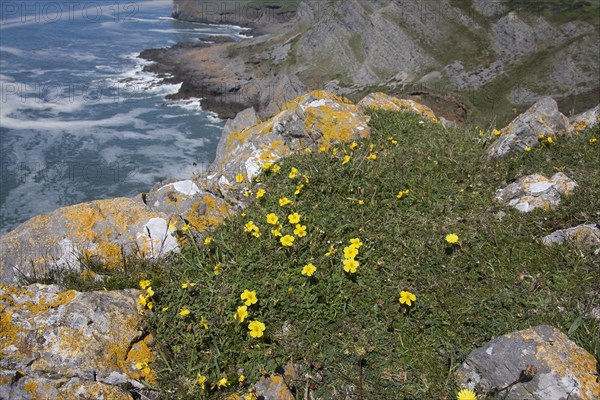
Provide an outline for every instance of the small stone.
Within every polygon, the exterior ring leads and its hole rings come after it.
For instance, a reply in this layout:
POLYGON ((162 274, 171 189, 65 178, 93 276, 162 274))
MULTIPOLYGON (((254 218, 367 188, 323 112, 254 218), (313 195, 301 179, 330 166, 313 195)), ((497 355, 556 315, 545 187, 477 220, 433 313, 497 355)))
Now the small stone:
POLYGON ((577 186, 576 182, 563 173, 557 173, 550 179, 540 174, 534 174, 522 177, 502 189, 497 190, 496 195, 497 200, 517 209, 522 212, 529 212, 537 208, 548 209, 557 207, 560 203, 561 199, 561 195, 571 195, 577 186))

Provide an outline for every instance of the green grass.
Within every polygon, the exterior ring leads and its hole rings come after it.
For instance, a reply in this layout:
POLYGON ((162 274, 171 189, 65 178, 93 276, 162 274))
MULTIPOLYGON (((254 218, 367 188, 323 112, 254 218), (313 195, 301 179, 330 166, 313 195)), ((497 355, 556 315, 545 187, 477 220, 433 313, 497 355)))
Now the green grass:
MULTIPOLYGON (((458 387, 452 374, 471 350, 499 335, 541 324, 552 324, 598 358, 600 351, 598 322, 588 316, 593 303, 598 303, 600 282, 598 259, 590 249, 565 246, 545 247, 538 240, 553 230, 596 221, 600 210, 597 145, 588 144, 589 138, 600 134, 599 128, 526 153, 513 154, 489 164, 481 159, 490 136, 480 137, 474 128, 446 130, 439 125, 419 124, 419 118, 406 113, 372 112, 370 141, 360 142, 349 163, 342 165, 341 156, 352 153, 347 144, 336 153, 300 154, 281 161, 281 174, 267 173, 259 177, 267 195, 211 233, 213 242, 203 247, 191 244, 161 267, 150 267, 147 273, 130 275, 152 280, 154 312, 149 319, 149 328, 155 335, 160 361, 153 366, 160 376, 159 388, 165 399, 225 398, 225 394, 244 388, 236 382, 241 373, 249 384, 291 362, 296 365, 299 379, 285 378, 302 400, 308 373, 311 393, 317 398, 342 398, 347 395, 367 399, 421 399, 454 398, 458 387), (561 170, 580 184, 574 195, 563 199, 559 209, 522 214, 492 201, 496 190, 522 175, 538 172, 549 176, 561 170), (309 233, 286 249, 271 234, 265 215, 276 212, 282 225, 283 234, 293 234, 286 215, 298 211, 309 233), (343 250, 351 238, 360 238, 363 244, 356 259, 361 263, 356 274, 346 274, 342 266, 343 250), (242 324, 232 318, 246 289, 257 291, 258 303, 249 307, 249 318, 242 324), (232 384, 227 390, 201 390, 195 379, 199 373, 207 376, 209 385, 226 376, 232 384), (258 339, 249 337, 247 324, 254 319, 266 323, 265 335, 258 339), (417 295, 416 303, 407 311, 397 299, 404 289, 417 295), (318 268, 312 279, 301 275, 302 266, 311 262, 318 268), (249 220, 262 230, 258 239, 243 230, 249 220), (459 246, 451 246, 443 240, 449 232, 460 236, 459 246), (305 174, 309 178, 299 196, 293 193, 305 174), (278 200, 285 195, 295 203, 281 208, 278 200), (186 318, 177 315, 184 306, 192 312, 186 318), (287 176, 293 166, 300 172, 293 180, 287 176), (377 160, 367 160, 372 142, 377 160), (398 200, 396 193, 409 188, 410 194, 398 200), (197 285, 183 289, 181 284, 189 280, 197 285), (338 252, 326 257, 331 244, 338 252), (204 317, 208 330, 198 323, 204 317)), ((515 365, 515 379, 521 366, 515 365)))

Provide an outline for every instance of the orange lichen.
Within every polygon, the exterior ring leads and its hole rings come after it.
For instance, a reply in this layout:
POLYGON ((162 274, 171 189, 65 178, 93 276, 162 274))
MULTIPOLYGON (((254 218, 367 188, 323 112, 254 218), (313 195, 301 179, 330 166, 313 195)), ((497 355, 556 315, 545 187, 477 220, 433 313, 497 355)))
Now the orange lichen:
POLYGON ((129 378, 136 379, 144 379, 149 384, 154 384, 157 378, 156 373, 150 368, 139 369, 135 366, 139 363, 144 363, 148 365, 152 364, 157 358, 150 348, 149 344, 154 340, 151 334, 149 334, 142 340, 134 344, 128 353, 124 362, 121 367, 123 371, 129 378))

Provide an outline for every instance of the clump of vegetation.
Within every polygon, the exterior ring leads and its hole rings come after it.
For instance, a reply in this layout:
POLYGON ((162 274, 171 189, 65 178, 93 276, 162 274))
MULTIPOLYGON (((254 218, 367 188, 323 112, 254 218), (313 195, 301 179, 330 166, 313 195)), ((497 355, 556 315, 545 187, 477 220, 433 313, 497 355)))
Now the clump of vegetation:
POLYGON ((598 128, 489 163, 481 159, 485 147, 496 136, 465 127, 449 130, 407 113, 372 112, 370 141, 348 144, 313 154, 299 154, 265 167, 252 194, 254 201, 244 212, 226 221, 200 244, 192 240, 181 254, 170 259, 168 265, 134 276, 152 287, 150 322, 160 359, 154 366, 165 398, 223 398, 232 393, 244 394, 261 375, 286 369, 286 382, 302 399, 307 390, 317 398, 414 399, 455 397, 459 390, 452 374, 470 351, 496 336, 542 324, 554 325, 590 352, 600 355, 599 322, 589 316, 593 304, 599 301, 598 259, 590 249, 567 246, 544 247, 539 239, 557 229, 597 220, 600 208, 598 172, 598 128), (562 170, 580 185, 557 209, 523 214, 493 201, 495 190, 523 175, 534 173, 552 174, 562 170))

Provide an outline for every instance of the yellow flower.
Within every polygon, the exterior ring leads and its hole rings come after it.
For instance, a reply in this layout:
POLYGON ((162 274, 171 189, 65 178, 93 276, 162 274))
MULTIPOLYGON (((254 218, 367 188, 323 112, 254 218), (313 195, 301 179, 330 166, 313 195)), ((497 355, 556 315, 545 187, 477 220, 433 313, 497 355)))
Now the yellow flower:
POLYGON ((479 136, 483 136, 484 135, 484 131, 480 129, 479 132, 479 136))
POLYGON ((279 165, 275 165, 272 167, 272 171, 277 174, 278 172, 279 174, 281 167, 279 165))
POLYGON ((500 131, 496 129, 494 129, 492 133, 493 133, 494 136, 498 136, 500 135, 500 131))
POLYGON ((279 222, 277 214, 271 213, 267 215, 266 218, 268 224, 275 225, 279 222))
POLYGON ((282 197, 284 198, 279 199, 279 205, 283 207, 284 206, 288 205, 292 203, 287 197, 282 197))
POLYGON ((244 177, 242 173, 240 173, 236 175, 235 179, 237 183, 242 183, 244 181, 244 177))
POLYGON ((213 240, 212 237, 209 236, 204 239, 204 244, 207 245, 211 243, 212 243, 213 240))
POLYGON ((251 234, 256 238, 259 238, 261 235, 260 230, 257 226, 252 232, 251 234))
POLYGON ((250 306, 257 303, 258 299, 257 301, 256 291, 250 291, 246 289, 245 289, 243 293, 240 296, 241 300, 243 300, 246 306, 250 306))
POLYGON ((298 169, 294 167, 292 167, 290 172, 289 174, 289 178, 291 179, 296 178, 296 177, 298 174, 298 169))
POLYGON ((254 231, 259 228, 252 222, 254 221, 250 221, 246 223, 244 227, 245 232, 247 232, 249 233, 254 231))
POLYGON ((295 195, 299 195, 302 190, 305 187, 303 186, 305 185, 301 184, 297 186, 296 189, 294 193, 295 195))
POLYGON ((369 150, 372 154, 374 148, 374 144, 372 143, 371 142, 369 146, 369 150))
POLYGON ((243 195, 245 197, 250 197, 252 195, 252 191, 248 191, 250 190, 246 191, 245 191, 243 195))
POLYGON ((190 226, 188 224, 184 224, 182 228, 182 231, 185 232, 189 231, 190 230, 190 226))
POLYGON ((151 370, 148 363, 150 361, 147 359, 145 359, 141 362, 137 362, 136 365, 136 369, 140 371, 144 374, 148 374, 152 371, 151 370))
POLYGON ((304 237, 307 235, 307 227, 304 225, 297 224, 295 227, 294 231, 293 231, 295 235, 299 237, 299 238, 304 237))
POLYGON ((457 234, 451 233, 452 234, 447 234, 445 238, 446 242, 447 242, 450 244, 456 244, 459 240, 459 238, 457 234))
POLYGON ((182 308, 179 312, 178 315, 184 317, 188 316, 190 314, 190 310, 186 308, 182 308))
POLYGON ((473 391, 466 389, 464 389, 457 393, 457 400, 477 400, 477 396, 473 391))
POLYGON ((399 199, 400 199, 409 194, 411 190, 407 189, 403 191, 401 191, 395 196, 399 199))
POLYGON ((169 307, 168 306, 166 307, 161 308, 161 311, 164 312, 168 311, 169 307))
POLYGON ((199 323, 200 326, 204 328, 205 329, 209 329, 208 322, 203 315, 198 323, 199 323))
POLYGON ((197 384, 201 386, 202 390, 205 390, 206 380, 207 382, 207 377, 199 373, 197 375, 197 384))
POLYGON ((554 141, 552 137, 548 137, 546 140, 546 141, 548 144, 552 144, 554 141))
POLYGON ((351 238, 350 241, 351 245, 358 249, 359 248, 363 245, 362 241, 358 238, 351 238))
POLYGON ((185 289, 189 287, 194 287, 196 284, 187 280, 186 282, 181 285, 181 287, 185 289))
POLYGON ((346 259, 343 261, 344 267, 344 271, 348 272, 349 273, 356 273, 357 269, 359 265, 359 262, 353 259, 346 259))
POLYGON ((216 384, 218 389, 229 386, 229 383, 227 378, 226 377, 222 377, 216 384))
POLYGON ((153 287, 149 287, 146 289, 147 297, 151 297, 155 294, 152 288, 153 287))
POLYGON ((217 263, 219 264, 215 265, 213 272, 215 276, 218 276, 220 274, 222 265, 221 263, 217 263))
POLYGON ((533 149, 531 147, 527 146, 524 148, 525 153, 526 152, 529 152, 533 149))
POLYGON ((176 221, 172 221, 169 223, 168 230, 170 232, 171 232, 175 230, 176 228, 176 221))
POLYGON ((138 303, 143 307, 144 307, 148 304, 147 303, 148 298, 142 295, 139 295, 138 303))
POLYGON ((328 151, 327 147, 323 146, 319 147, 318 151, 321 153, 326 153, 328 151))
POLYGON ((304 180, 305 184, 308 184, 309 182, 309 177, 307 175, 303 175, 302 177, 304 180))
POLYGON ((346 155, 343 160, 342 165, 344 165, 348 163, 350 161, 351 157, 352 156, 346 155))
POLYGON ((332 245, 331 244, 327 253, 325 253, 325 256, 329 257, 337 251, 337 250, 333 244, 332 245))
POLYGON ((262 189, 259 189, 256 194, 256 198, 259 199, 263 197, 266 193, 266 190, 262 189))
POLYGON ((332 154, 335 155, 336 155, 338 150, 337 147, 334 147, 332 151, 332 154))
POLYGON ((288 216, 288 220, 290 224, 298 224, 300 220, 301 216, 296 212, 292 214, 289 214, 288 216))
POLYGON ((347 259, 354 259, 358 254, 358 250, 356 247, 352 246, 348 246, 344 248, 344 258, 347 259))
POLYGON ((266 330, 265 324, 259 321, 256 320, 249 323, 248 328, 250 332, 250 336, 255 338, 259 338, 263 336, 263 332, 266 330))
POLYGON ((147 304, 147 308, 150 310, 154 309, 153 308, 153 304, 152 302, 148 302, 147 304))
POLYGON ((358 205, 364 205, 365 204, 364 200, 360 199, 359 201, 358 199, 358 205))
POLYGON ((267 163, 263 164, 262 168, 264 171, 268 171, 271 168, 272 164, 271 162, 265 162, 267 163))
POLYGON ((285 247, 289 247, 293 245, 295 239, 293 236, 289 235, 286 235, 280 238, 280 243, 285 247))
POLYGON ((310 264, 305 265, 302 270, 302 275, 309 277, 310 277, 316 272, 316 268, 312 263, 308 263, 310 264))
POLYGON ((416 296, 410 292, 406 291, 401 291, 399 299, 400 304, 406 304, 407 306, 411 306, 412 302, 416 301, 416 296))
POLYGON ((235 318, 241 323, 247 318, 248 314, 247 310, 247 306, 244 305, 237 308, 237 310, 235 318))
POLYGON ((271 230, 272 235, 276 237, 281 237, 282 235, 280 228, 280 227, 276 228, 275 228, 271 230))
POLYGON ((240 384, 244 382, 246 379, 244 375, 243 374, 239 376, 238 381, 240 384))
POLYGON ((353 150, 357 148, 358 146, 359 145, 355 142, 352 142, 350 146, 350 149, 353 150))
POLYGON ((370 154, 367 158, 369 160, 375 160, 377 159, 377 155, 374 153, 370 154))
POLYGON ((145 289, 151 285, 151 281, 149 280, 141 280, 139 283, 139 285, 141 289, 145 289))
POLYGON ((597 142, 597 138, 595 137, 593 137, 589 139, 589 144, 593 144, 597 142))

